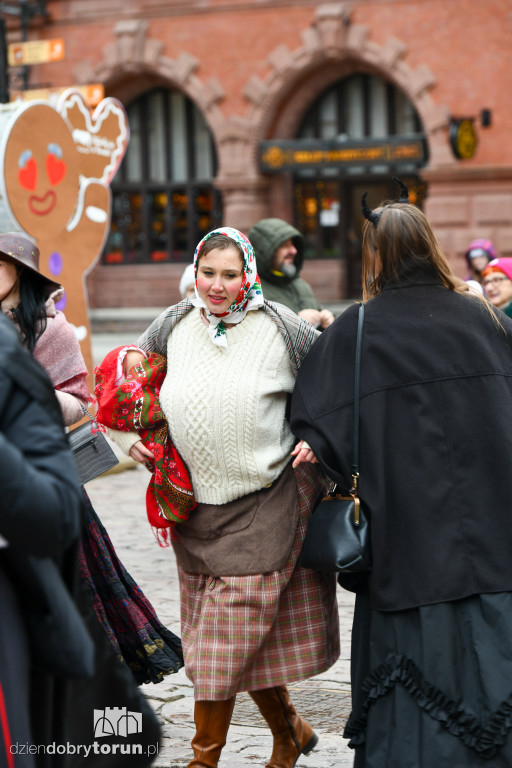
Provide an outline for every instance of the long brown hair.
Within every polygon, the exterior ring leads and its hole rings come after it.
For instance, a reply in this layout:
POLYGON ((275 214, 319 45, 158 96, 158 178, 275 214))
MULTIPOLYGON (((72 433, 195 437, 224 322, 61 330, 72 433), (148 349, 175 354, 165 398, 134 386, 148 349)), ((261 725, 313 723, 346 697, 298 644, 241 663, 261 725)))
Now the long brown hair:
POLYGON ((363 241, 362 248, 363 270, 363 297, 365 301, 380 294, 387 281, 399 281, 415 265, 429 266, 434 269, 444 286, 458 293, 481 300, 493 317, 496 323, 501 326, 496 312, 483 296, 471 290, 466 282, 454 275, 426 217, 420 209, 409 203, 388 203, 374 210, 380 216, 377 227, 367 219, 363 224, 363 241))
POLYGON ((390 280, 399 281, 401 276, 415 265, 429 265, 434 268, 444 285, 451 290, 462 288, 458 284, 464 282, 453 275, 447 260, 425 216, 420 209, 409 203, 391 203, 374 210, 381 215, 376 228, 370 221, 364 221, 363 232, 363 288, 365 300, 380 294, 385 283, 390 280))

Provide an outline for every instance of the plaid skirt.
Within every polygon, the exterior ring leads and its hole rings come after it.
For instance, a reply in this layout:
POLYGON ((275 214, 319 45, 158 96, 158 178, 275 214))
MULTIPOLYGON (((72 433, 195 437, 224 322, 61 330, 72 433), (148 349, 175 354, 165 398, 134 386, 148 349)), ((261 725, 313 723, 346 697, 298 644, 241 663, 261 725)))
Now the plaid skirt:
POLYGON ((268 573, 244 576, 212 577, 188 573, 178 566, 181 600, 181 631, 186 675, 194 684, 194 695, 196 700, 224 700, 240 691, 258 690, 308 678, 324 671, 334 664, 340 653, 338 617, 335 574, 315 572, 298 566, 298 561, 312 508, 322 491, 323 480, 316 466, 302 463, 295 471, 298 491, 299 519, 289 559, 281 570, 268 573))

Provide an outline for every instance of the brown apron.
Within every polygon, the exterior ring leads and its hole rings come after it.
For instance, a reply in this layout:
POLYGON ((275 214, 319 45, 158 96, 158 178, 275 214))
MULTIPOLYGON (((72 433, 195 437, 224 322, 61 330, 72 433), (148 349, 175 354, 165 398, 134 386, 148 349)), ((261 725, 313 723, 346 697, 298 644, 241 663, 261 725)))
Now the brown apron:
POLYGON ((178 564, 189 573, 216 576, 249 575, 271 572, 283 568, 290 553, 297 525, 299 508, 295 475, 290 463, 270 487, 257 491, 225 504, 215 505, 199 503, 186 521, 176 525, 173 532, 173 546, 178 564))

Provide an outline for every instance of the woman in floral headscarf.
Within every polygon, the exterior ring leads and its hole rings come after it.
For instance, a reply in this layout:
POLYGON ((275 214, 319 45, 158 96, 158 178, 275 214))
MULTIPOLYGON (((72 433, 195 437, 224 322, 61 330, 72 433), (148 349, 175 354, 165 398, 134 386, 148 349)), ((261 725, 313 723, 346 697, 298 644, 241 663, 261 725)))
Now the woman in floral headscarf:
MULTIPOLYGON (((182 636, 186 673, 194 683, 196 733, 192 742, 194 757, 188 767, 215 768, 224 747, 237 692, 248 691, 272 730, 274 745, 269 767, 292 768, 301 754, 308 754, 318 740, 310 725, 296 714, 285 683, 313 676, 329 668, 340 654, 334 576, 303 569, 297 564, 311 508, 325 488, 318 467, 304 462, 294 470, 293 456, 309 457, 309 447, 295 441, 286 418, 287 402, 293 389, 298 368, 318 334, 311 325, 280 304, 264 301, 257 273, 253 249, 246 236, 233 228, 221 228, 207 234, 197 247, 194 258, 195 296, 167 309, 138 340, 139 350, 126 353, 125 372, 154 352, 167 356, 167 372, 160 391, 160 403, 168 423, 171 439, 188 468, 197 505, 186 520, 174 525, 172 541, 178 564, 181 592, 182 636)), ((118 432, 113 437, 133 458, 151 466, 154 456, 135 433, 118 432)))

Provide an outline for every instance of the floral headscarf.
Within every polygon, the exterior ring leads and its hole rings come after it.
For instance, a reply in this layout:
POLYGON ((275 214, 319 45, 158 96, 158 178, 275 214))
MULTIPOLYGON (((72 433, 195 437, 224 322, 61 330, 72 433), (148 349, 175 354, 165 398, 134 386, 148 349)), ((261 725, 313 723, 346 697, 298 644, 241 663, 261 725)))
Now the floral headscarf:
POLYGON ((263 296, 260 282, 257 272, 254 250, 250 242, 244 234, 234 228, 224 227, 209 232, 199 243, 194 254, 194 266, 195 278, 197 282, 197 267, 202 248, 205 242, 214 234, 221 234, 230 238, 240 246, 243 252, 243 275, 241 288, 236 299, 225 312, 217 314, 209 311, 204 302, 198 295, 196 282, 195 296, 192 300, 192 305, 205 309, 205 316, 208 321, 210 338, 215 345, 224 349, 228 347, 224 321, 235 324, 241 322, 249 311, 259 309, 263 304, 263 296))

